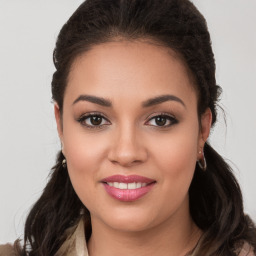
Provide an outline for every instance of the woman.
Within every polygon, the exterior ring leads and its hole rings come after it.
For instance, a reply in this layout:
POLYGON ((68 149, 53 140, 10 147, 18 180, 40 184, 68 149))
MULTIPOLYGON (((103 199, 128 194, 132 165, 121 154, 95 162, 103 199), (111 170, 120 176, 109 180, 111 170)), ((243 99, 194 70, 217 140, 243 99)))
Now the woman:
POLYGON ((2 255, 113 255, 255 255, 256 233, 254 225, 244 213, 240 188, 228 165, 207 142, 210 130, 216 121, 216 106, 221 89, 216 85, 214 56, 212 52, 210 39, 205 20, 195 7, 188 0, 86 0, 63 27, 59 35, 54 53, 54 63, 56 67, 52 82, 52 94, 58 131, 62 146, 50 180, 41 197, 33 207, 26 221, 23 248, 16 241, 14 248, 2 247, 2 255))

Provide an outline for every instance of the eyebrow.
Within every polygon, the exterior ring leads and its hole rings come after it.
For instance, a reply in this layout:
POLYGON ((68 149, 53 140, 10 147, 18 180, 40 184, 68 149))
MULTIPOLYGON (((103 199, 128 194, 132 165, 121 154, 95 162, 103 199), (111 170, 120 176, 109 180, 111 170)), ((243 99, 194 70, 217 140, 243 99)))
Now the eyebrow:
POLYGON ((162 103, 168 101, 175 101, 182 104, 185 108, 186 107, 185 103, 179 98, 177 96, 166 94, 168 95, 161 95, 147 100, 142 103, 143 108, 144 107, 148 107, 162 103))
MULTIPOLYGON (((175 101, 182 104, 185 108, 186 107, 185 103, 179 98, 177 96, 166 94, 168 95, 162 95, 152 98, 149 99, 143 102, 142 103, 142 107, 146 108, 147 107, 153 106, 168 101, 175 101)), ((96 104, 106 107, 112 107, 112 102, 109 100, 101 97, 89 95, 80 95, 73 103, 73 105, 80 101, 87 101, 96 104)))
POLYGON ((73 105, 80 101, 86 101, 100 105, 106 107, 111 107, 112 105, 111 101, 103 98, 101 97, 94 96, 88 95, 80 95, 73 103, 73 105))

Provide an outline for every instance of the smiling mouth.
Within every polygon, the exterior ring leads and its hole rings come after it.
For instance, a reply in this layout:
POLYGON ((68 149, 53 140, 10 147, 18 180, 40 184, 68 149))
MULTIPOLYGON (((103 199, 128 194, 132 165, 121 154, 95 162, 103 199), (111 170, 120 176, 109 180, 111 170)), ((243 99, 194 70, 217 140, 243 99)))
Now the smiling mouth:
POLYGON ((122 183, 116 182, 109 182, 105 183, 112 187, 114 187, 120 189, 127 189, 131 190, 132 189, 136 189, 147 186, 149 184, 145 183, 138 182, 136 183, 137 182, 129 183, 124 183, 120 182, 122 183))
POLYGON ((142 197, 148 193, 153 188, 156 183, 156 181, 145 177, 135 175, 127 176, 119 175, 115 175, 110 177, 109 177, 102 180, 102 184, 103 184, 106 191, 111 197, 117 199, 117 200, 126 202, 130 201, 134 201, 142 197))

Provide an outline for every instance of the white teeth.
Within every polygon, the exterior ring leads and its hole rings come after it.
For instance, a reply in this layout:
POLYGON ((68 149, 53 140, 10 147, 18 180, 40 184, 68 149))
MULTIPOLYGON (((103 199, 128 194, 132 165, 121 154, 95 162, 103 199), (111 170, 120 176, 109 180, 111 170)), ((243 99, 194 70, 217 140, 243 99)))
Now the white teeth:
POLYGON ((135 182, 133 183, 128 183, 128 189, 136 189, 136 183, 135 182))
POLYGON ((136 183, 136 188, 141 188, 142 184, 140 183, 136 183))
POLYGON ((128 188, 127 183, 119 183, 119 189, 127 189, 128 188))
POLYGON ((118 188, 121 189, 134 189, 144 187, 148 184, 146 183, 139 183, 141 182, 135 183, 137 182, 130 183, 126 183, 112 182, 108 182, 107 184, 112 187, 118 188))

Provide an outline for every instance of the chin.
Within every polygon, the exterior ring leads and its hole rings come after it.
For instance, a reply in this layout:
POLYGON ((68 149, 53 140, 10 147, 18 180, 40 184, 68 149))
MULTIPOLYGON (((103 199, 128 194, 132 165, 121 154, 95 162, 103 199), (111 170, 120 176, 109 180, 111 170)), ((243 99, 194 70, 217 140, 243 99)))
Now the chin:
POLYGON ((133 209, 119 209, 115 211, 108 211, 108 213, 101 217, 101 221, 105 223, 108 227, 109 228, 125 232, 137 232, 144 231, 148 229, 153 227, 156 223, 157 218, 152 215, 152 212, 144 211, 141 209, 137 210, 133 209))
POLYGON ((109 223, 109 226, 113 229, 118 230, 124 232, 141 232, 146 230, 152 227, 152 223, 149 222, 151 221, 136 219, 137 220, 133 219, 134 220, 120 220, 109 223))

